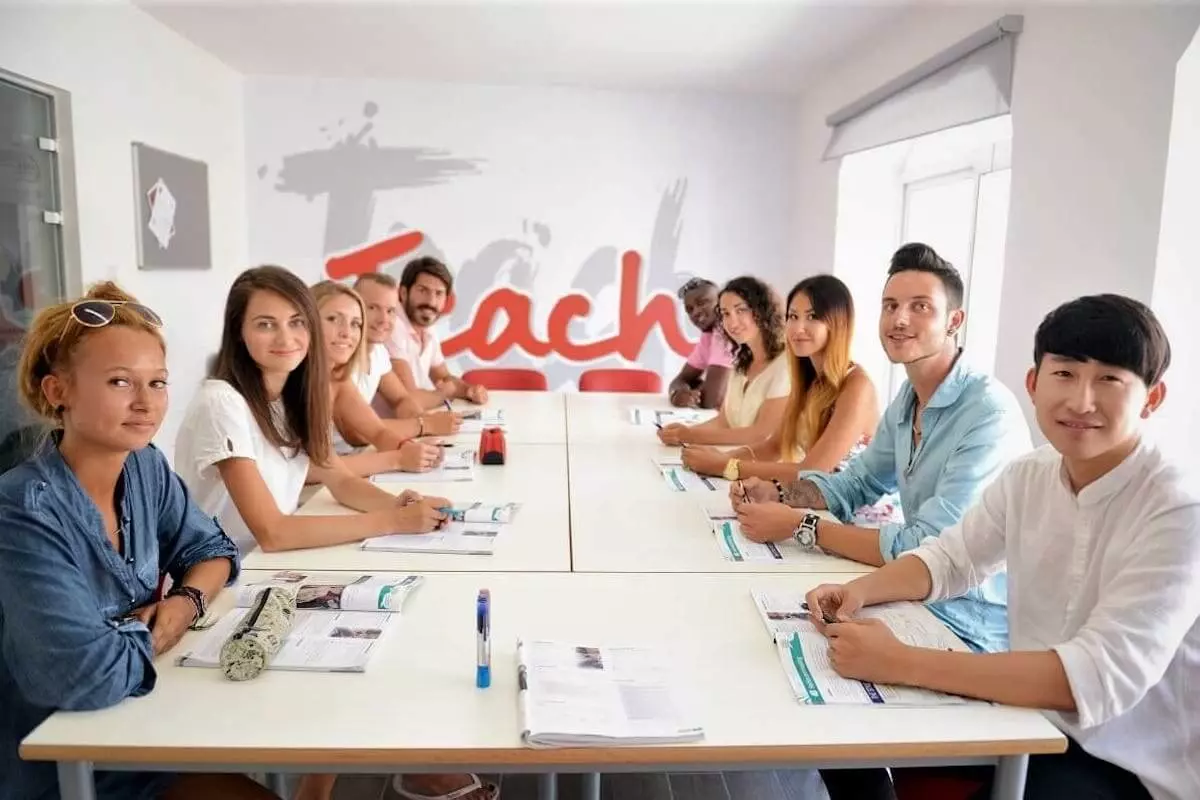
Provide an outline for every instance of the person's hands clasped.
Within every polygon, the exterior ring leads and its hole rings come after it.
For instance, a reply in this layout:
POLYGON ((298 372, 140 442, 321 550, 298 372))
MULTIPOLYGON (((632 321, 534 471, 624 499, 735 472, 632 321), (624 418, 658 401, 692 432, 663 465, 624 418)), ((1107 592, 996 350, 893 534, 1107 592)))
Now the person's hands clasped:
POLYGON ((196 606, 185 596, 172 596, 143 607, 133 614, 150 629, 155 655, 160 655, 176 645, 196 618, 196 606))
POLYGON ((430 444, 415 440, 410 440, 403 443, 396 453, 398 468, 403 471, 418 473, 428 471, 439 465, 443 457, 443 448, 436 444, 430 444))

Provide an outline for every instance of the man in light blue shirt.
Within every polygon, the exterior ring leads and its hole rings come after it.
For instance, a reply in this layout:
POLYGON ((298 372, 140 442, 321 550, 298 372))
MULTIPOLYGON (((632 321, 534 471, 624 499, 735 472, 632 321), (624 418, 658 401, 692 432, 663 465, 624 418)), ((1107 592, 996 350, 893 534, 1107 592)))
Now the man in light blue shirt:
MULTIPOLYGON (((976 371, 962 361, 955 337, 965 321, 962 281, 955 269, 925 244, 906 244, 893 256, 881 306, 880 338, 891 362, 905 365, 908 380, 885 412, 868 447, 840 473, 802 472, 791 486, 751 478, 730 489, 744 535, 757 541, 781 541, 792 537, 804 548, 822 550, 878 567, 958 522, 984 489, 1012 459, 1031 449, 1029 430, 1013 393, 994 378, 976 371), (840 520, 851 520, 854 510, 898 490, 906 521, 872 529, 820 520, 810 509, 827 509, 840 520)), ((992 651, 1007 649, 1006 583, 1003 572, 962 597, 929 606, 972 649, 992 651)))

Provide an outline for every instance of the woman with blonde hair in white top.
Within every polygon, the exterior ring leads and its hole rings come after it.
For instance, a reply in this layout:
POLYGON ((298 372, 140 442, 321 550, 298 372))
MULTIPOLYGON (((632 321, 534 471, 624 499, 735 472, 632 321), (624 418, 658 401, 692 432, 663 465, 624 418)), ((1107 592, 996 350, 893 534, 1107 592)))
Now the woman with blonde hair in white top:
POLYGON ((416 438, 405 438, 393 427, 386 425, 374 411, 365 395, 371 380, 367 360, 367 340, 364 334, 365 308, 362 299, 352 288, 336 282, 327 280, 315 284, 311 290, 317 306, 330 368, 330 381, 333 441, 335 450, 347 468, 356 475, 367 476, 389 471, 425 472, 441 462, 443 449, 438 442, 423 442, 416 438), (367 444, 374 448, 374 452, 361 452, 367 444))
POLYGON ((721 409, 716 417, 698 425, 670 424, 659 430, 659 439, 666 445, 739 445, 762 441, 778 428, 782 419, 790 387, 787 358, 784 353, 783 318, 779 297, 766 283, 754 277, 744 276, 731 280, 721 291, 718 299, 720 320, 726 336, 732 344, 734 374, 730 377, 721 409))

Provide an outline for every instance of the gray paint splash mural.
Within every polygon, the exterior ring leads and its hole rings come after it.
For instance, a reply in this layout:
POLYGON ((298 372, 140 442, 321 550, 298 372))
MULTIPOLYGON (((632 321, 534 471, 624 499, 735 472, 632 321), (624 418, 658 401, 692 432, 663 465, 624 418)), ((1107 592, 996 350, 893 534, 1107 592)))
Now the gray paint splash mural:
MULTIPOLYGON (((338 136, 323 127, 329 146, 285 156, 274 187, 278 192, 302 195, 310 200, 322 194, 328 195, 323 257, 368 245, 377 192, 442 184, 480 174, 485 159, 457 157, 435 147, 384 147, 378 143, 374 121, 379 105, 367 101, 362 126, 338 136)), ((421 230, 425 238, 420 248, 386 269, 397 276, 407 259, 430 254, 446 262, 455 274, 456 303, 447 321, 451 333, 467 328, 478 300, 496 288, 509 285, 533 297, 535 319, 558 299, 536 291, 543 272, 571 267, 549 262, 544 257, 555 235, 548 224, 526 219, 519 233, 487 243, 475 256, 459 259, 448 257, 433 233, 420 224, 418 203, 414 203, 411 217, 391 223, 390 231, 421 230)), ((569 286, 593 299, 593 318, 572 320, 570 330, 572 341, 585 341, 615 334, 616 320, 594 325, 601 293, 618 288, 621 252, 632 249, 643 253, 641 297, 659 291, 672 292, 691 275, 675 271, 687 189, 686 180, 680 178, 662 192, 648 247, 641 241, 599 246, 576 268, 569 286)), ((529 367, 544 371, 552 388, 575 383, 583 369, 626 366, 616 355, 582 365, 551 355, 543 359, 532 358, 514 347, 495 362, 483 363, 466 351, 455 356, 461 371, 482 366, 529 367)), ((638 358, 642 366, 662 373, 667 365, 668 349, 659 335, 648 337, 638 358)), ((261 181, 268 178, 265 165, 257 173, 261 181)))

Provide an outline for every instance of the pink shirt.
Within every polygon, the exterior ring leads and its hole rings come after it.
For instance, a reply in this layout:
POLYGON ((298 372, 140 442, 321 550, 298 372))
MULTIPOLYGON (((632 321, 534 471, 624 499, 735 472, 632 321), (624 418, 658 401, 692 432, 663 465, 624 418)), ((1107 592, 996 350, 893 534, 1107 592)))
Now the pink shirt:
POLYGON ((385 344, 391 360, 406 360, 409 364, 418 387, 422 389, 434 389, 429 375, 431 368, 445 364, 439 341, 430 328, 418 332, 402 309, 396 315, 396 320, 392 336, 385 344))
POLYGON ((702 333, 696 346, 687 359, 687 364, 697 369, 704 370, 711 366, 723 367, 728 368, 732 367, 732 358, 727 340, 717 334, 716 329, 702 333))

